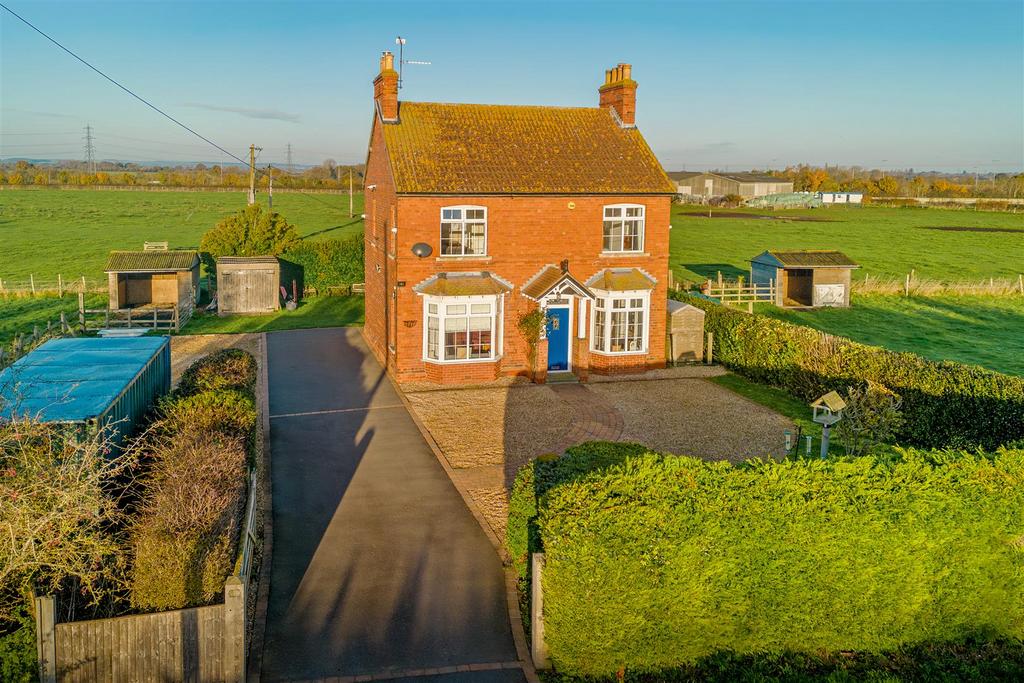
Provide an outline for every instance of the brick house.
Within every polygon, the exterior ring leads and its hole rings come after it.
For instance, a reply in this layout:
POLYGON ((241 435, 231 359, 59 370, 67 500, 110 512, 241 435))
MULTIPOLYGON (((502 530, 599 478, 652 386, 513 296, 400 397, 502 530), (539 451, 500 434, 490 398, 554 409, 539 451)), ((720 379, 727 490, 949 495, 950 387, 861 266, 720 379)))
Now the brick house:
POLYGON ((375 110, 366 167, 365 339, 374 354, 399 382, 428 381, 443 383, 484 382, 508 375, 527 375, 543 382, 549 372, 572 372, 585 381, 590 373, 640 372, 665 365, 667 285, 671 197, 676 190, 634 124, 637 86, 626 63, 606 72, 597 107, 517 106, 400 102, 392 54, 384 52, 374 84, 375 110), (529 347, 519 328, 519 319, 539 306, 546 311, 546 335, 536 346, 534 374, 528 364, 529 347))

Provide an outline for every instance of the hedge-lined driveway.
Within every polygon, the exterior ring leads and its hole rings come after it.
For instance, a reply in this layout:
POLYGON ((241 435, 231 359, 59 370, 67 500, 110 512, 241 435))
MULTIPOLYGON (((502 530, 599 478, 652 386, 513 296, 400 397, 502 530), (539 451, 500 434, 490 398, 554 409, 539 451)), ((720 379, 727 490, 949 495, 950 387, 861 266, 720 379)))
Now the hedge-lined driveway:
POLYGON ((333 328, 268 334, 272 462, 274 543, 262 676, 267 681, 384 675, 408 677, 448 674, 471 683, 523 681, 508 616, 503 570, 497 554, 423 438, 378 363, 367 352, 358 329, 333 328))

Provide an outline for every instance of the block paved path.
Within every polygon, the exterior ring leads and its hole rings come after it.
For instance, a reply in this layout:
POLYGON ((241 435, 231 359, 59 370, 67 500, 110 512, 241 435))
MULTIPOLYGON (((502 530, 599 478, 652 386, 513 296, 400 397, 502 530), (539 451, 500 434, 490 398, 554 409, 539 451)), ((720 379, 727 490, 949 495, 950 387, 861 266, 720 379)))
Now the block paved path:
POLYGON ((624 427, 623 417, 615 407, 602 396, 580 384, 567 383, 549 385, 559 398, 571 408, 578 417, 564 437, 558 452, 562 453, 568 448, 576 444, 592 440, 615 441, 620 440, 624 427))
POLYGON ((517 683, 527 680, 518 659, 510 626, 503 571, 498 555, 431 451, 388 379, 365 347, 360 330, 335 328, 268 333, 274 540, 262 673, 264 681, 363 680, 389 679, 425 683, 517 683))

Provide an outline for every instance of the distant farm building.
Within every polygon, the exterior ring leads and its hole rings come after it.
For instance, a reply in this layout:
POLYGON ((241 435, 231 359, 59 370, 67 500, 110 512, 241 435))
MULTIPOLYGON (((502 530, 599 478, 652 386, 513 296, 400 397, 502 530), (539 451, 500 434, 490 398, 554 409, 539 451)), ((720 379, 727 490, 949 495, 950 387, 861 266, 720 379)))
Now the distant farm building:
POLYGON ((850 301, 851 271, 860 267, 842 252, 827 250, 769 250, 751 259, 751 282, 757 285, 775 284, 775 304, 781 307, 849 307, 850 301))
POLYGON ((216 270, 218 312, 222 314, 256 314, 278 311, 280 302, 280 264, 277 258, 272 256, 240 257, 224 256, 217 259, 216 270))
POLYGON ((110 253, 106 269, 108 276, 109 298, 109 309, 114 310, 143 308, 147 307, 178 308, 182 319, 188 320, 199 297, 199 273, 200 261, 198 252, 191 250, 167 250, 165 243, 153 248, 150 244, 145 251, 114 251, 110 253))
POLYGON ((859 192, 819 192, 818 195, 824 205, 841 204, 861 204, 863 199, 863 193, 859 192))
POLYGON ((706 172, 682 172, 669 174, 671 178, 676 182, 679 194, 686 196, 698 196, 708 199, 733 194, 741 196, 745 199, 781 193, 792 193, 794 189, 794 182, 765 174, 751 173, 733 173, 725 174, 706 172))

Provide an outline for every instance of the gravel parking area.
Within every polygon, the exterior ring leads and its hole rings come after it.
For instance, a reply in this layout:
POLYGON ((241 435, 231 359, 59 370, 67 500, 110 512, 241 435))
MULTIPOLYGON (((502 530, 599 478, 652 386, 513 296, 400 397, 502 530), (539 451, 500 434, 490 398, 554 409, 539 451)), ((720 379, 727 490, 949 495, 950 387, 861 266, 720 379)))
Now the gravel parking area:
POLYGON ((794 427, 786 418, 702 378, 724 373, 720 368, 698 368, 668 370, 660 378, 637 376, 618 381, 604 380, 585 385, 523 385, 445 389, 405 388, 407 399, 448 460, 456 479, 466 488, 499 538, 503 538, 507 508, 507 492, 520 466, 543 453, 559 452, 576 442, 588 440, 595 432, 605 438, 642 443, 655 450, 737 462, 749 457, 782 457, 783 430, 794 427))
POLYGON ((612 403, 623 417, 624 427, 621 440, 641 442, 654 450, 718 460, 723 459, 736 462, 753 457, 781 458, 784 454, 784 429, 794 429, 794 425, 785 417, 713 383, 696 379, 673 379, 643 382, 600 383, 588 388, 612 403))

